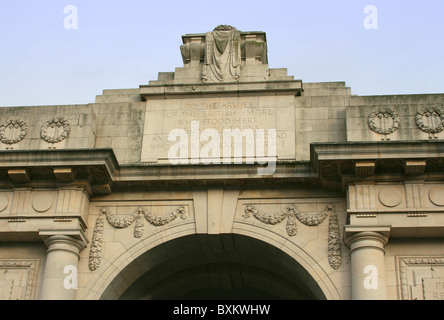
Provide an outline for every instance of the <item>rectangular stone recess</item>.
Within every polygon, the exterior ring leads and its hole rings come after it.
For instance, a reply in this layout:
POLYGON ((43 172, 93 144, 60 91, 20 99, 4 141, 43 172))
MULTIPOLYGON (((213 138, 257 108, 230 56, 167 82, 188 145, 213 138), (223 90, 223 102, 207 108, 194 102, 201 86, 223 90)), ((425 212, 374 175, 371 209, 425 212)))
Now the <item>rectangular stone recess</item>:
MULTIPOLYGON (((184 129, 188 135, 188 157, 191 158, 191 127, 193 121, 198 121, 199 125, 200 137, 203 130, 208 129, 215 129, 220 134, 220 160, 222 164, 223 150, 223 131, 239 129, 243 133, 250 129, 253 133, 255 146, 257 141, 257 130, 261 129, 265 130, 264 154, 268 156, 268 137, 267 133, 269 129, 275 129, 277 134, 276 141, 276 154, 279 159, 295 159, 295 134, 294 95, 262 96, 240 97, 177 99, 147 100, 146 114, 141 155, 141 162, 148 162, 169 163, 168 152, 171 147, 176 144, 176 140, 168 141, 169 133, 175 129, 184 129)), ((244 137, 242 156, 246 156, 246 141, 244 137)), ((209 143, 201 140, 199 154, 203 147, 209 143)), ((259 154, 255 150, 255 157, 259 154)))
POLYGON ((424 296, 424 300, 444 300, 444 278, 434 278, 430 279, 423 279, 424 296))

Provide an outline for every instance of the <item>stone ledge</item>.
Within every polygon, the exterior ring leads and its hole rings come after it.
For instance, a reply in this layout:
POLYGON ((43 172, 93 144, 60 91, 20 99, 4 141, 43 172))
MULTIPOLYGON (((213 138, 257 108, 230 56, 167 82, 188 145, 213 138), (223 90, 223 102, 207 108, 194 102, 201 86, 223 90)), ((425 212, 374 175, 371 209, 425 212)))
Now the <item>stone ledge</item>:
POLYGON ((292 81, 276 81, 254 82, 209 83, 162 85, 144 85, 140 86, 140 93, 144 100, 157 99, 165 99, 179 96, 194 98, 197 96, 203 97, 208 96, 221 95, 226 96, 232 94, 239 96, 247 95, 253 93, 265 95, 271 95, 292 94, 299 97, 303 92, 302 80, 294 80, 292 81))

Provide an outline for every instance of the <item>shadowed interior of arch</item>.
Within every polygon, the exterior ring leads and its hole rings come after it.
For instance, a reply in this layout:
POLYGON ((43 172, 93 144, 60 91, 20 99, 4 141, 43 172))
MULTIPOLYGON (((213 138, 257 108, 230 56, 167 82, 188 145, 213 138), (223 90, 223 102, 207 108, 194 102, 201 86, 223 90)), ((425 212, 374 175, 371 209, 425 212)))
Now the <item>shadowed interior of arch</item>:
POLYGON ((284 299, 288 300, 303 299, 325 299, 325 296, 317 283, 305 269, 293 258, 281 250, 265 242, 246 236, 231 234, 224 235, 191 235, 166 242, 149 250, 138 257, 122 270, 113 280, 103 294, 101 299, 144 300, 270 300, 284 299), (122 283, 132 283, 126 286, 122 283))

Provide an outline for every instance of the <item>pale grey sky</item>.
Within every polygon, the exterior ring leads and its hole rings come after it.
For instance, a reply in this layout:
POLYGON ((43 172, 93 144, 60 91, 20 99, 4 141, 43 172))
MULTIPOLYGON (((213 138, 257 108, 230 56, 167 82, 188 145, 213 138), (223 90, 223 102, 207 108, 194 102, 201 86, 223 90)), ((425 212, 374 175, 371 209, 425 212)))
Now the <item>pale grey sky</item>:
POLYGON ((123 1, 109 0, 17 0, 0 2, 0 106, 75 104, 92 103, 103 89, 135 88, 157 78, 157 72, 169 72, 183 65, 179 49, 182 34, 207 32, 222 24, 229 24, 242 31, 263 31, 267 32, 269 64, 271 68, 287 68, 289 75, 307 82, 344 81, 357 95, 444 93, 444 38, 444 2, 440 0, 405 1, 395 0, 365 0, 313 1, 286 0, 264 1, 258 0, 190 1, 176 0, 154 1, 130 0, 123 1), (64 22, 70 14, 63 11, 70 4, 78 10, 78 29, 67 30, 64 22), (363 9, 370 5, 377 9, 377 29, 365 29, 364 20, 369 16, 363 9))

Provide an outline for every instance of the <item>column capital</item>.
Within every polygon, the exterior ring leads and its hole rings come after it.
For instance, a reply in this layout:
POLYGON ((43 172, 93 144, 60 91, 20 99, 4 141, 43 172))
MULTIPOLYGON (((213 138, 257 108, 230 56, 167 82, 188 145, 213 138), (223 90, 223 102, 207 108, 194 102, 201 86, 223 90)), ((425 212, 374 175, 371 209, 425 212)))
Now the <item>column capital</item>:
POLYGON ((40 231, 39 234, 44 242, 47 248, 47 253, 54 251, 60 250, 69 252, 75 255, 80 259, 80 252, 87 246, 89 242, 83 232, 77 231, 54 231, 40 231))
POLYGON ((344 226, 344 243, 348 246, 350 250, 350 254, 354 251, 360 249, 369 247, 381 250, 385 253, 385 249, 384 248, 388 242, 390 234, 391 226, 344 226))

